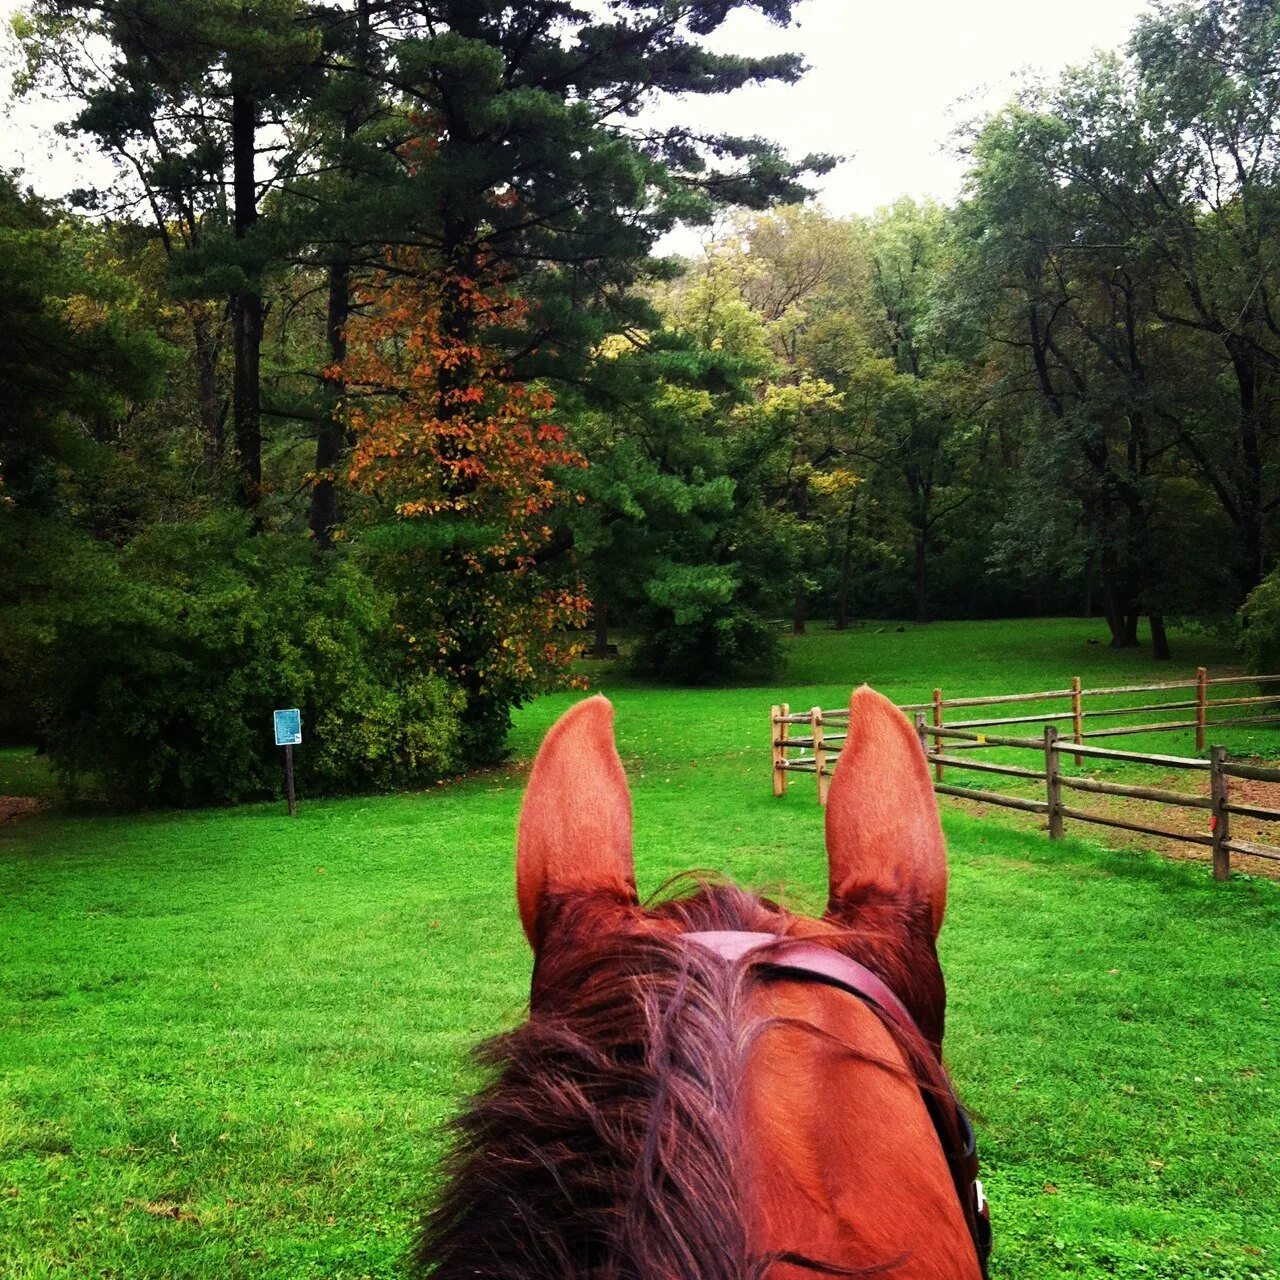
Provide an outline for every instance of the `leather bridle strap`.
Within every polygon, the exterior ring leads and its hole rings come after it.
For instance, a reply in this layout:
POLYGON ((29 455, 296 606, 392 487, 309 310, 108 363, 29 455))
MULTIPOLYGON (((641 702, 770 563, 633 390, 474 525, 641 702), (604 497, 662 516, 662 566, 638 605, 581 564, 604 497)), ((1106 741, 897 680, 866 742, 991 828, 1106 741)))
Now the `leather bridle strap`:
POLYGON ((684 939, 698 944, 730 961, 738 961, 750 954, 753 963, 764 964, 777 973, 792 972, 801 979, 818 979, 843 988, 864 1001, 876 1006, 896 1022, 914 1031, 917 1025, 909 1012, 889 986, 869 968, 828 947, 801 939, 764 933, 728 931, 707 931, 683 934, 684 939))
MULTIPOLYGON (((774 975, 804 981, 817 981, 843 990, 874 1007, 881 1015, 922 1039, 914 1019, 892 989, 872 970, 835 950, 810 941, 772 934, 743 931, 700 931, 681 935, 685 940, 705 948, 731 964, 745 960, 768 969, 774 975)), ((948 1163, 983 1274, 986 1278, 992 1241, 989 1212, 978 1173, 976 1140, 972 1125, 941 1062, 936 1063, 939 1081, 952 1105, 963 1145, 960 1150, 951 1150, 933 1101, 925 1091, 924 1097, 948 1163)))

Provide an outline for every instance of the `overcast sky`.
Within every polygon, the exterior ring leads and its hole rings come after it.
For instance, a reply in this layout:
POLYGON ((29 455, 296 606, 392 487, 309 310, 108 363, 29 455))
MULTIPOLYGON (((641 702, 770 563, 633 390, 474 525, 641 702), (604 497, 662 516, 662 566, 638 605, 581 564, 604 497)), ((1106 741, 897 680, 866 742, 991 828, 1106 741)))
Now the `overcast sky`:
MULTIPOLYGON (((772 136, 797 156, 817 150, 851 157, 821 181, 820 201, 833 213, 870 212, 903 193, 949 199, 958 192, 963 164, 946 150, 955 123, 971 114, 974 104, 995 106, 1008 97, 1020 76, 1028 72, 1052 73, 1087 58, 1091 50, 1122 45, 1145 0, 1078 0, 1052 5, 1039 0, 800 0, 794 25, 782 31, 751 14, 735 16, 715 39, 716 48, 754 54, 792 49, 802 54, 811 70, 798 86, 745 89, 719 100, 696 100, 680 105, 671 117, 721 131, 772 136)), ((0 165, 23 167, 38 190, 53 197, 111 172, 77 156, 47 130, 59 113, 56 107, 21 104, 12 109, 0 135, 0 165)), ((5 25, 22 0, 0 0, 5 25)), ((0 69, 0 89, 7 100, 7 71, 0 69)))

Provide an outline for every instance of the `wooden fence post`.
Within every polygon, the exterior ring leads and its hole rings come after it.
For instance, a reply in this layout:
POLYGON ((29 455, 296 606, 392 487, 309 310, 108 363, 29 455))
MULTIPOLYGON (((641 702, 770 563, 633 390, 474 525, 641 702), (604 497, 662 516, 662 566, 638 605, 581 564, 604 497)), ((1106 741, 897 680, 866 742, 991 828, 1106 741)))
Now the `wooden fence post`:
POLYGON ((826 806, 829 786, 829 778, 826 772, 826 748, 824 742, 822 711, 820 707, 812 707, 810 715, 811 734, 813 742, 819 806, 826 806))
MULTIPOLYGON (((1073 676, 1071 686, 1073 729, 1074 742, 1078 745, 1082 743, 1082 693, 1081 680, 1079 676, 1073 676)), ((1074 758, 1075 767, 1079 768, 1083 762, 1083 757, 1077 754, 1074 758)))
POLYGON ((1223 769, 1227 754, 1224 747, 1213 746, 1210 753, 1210 783, 1213 806, 1211 812, 1211 827, 1213 866, 1213 879, 1226 882, 1230 875, 1230 852, 1227 846, 1230 835, 1230 815, 1227 809, 1229 790, 1229 779, 1223 769))
POLYGON ((1196 678, 1197 682, 1196 701, 1196 752, 1205 750, 1206 732, 1207 677, 1207 669, 1203 666, 1197 668, 1196 678))
MULTIPOLYGON (((933 722, 935 727, 943 727, 942 689, 934 688, 932 697, 933 709, 933 722)), ((935 780, 939 782, 944 781, 944 766, 940 763, 935 763, 935 780)), ((939 736, 934 734, 934 754, 941 754, 943 750, 943 739, 939 736)))
POLYGON ((921 711, 917 711, 914 716, 915 726, 923 754, 927 760, 929 756, 929 747, 925 713, 921 711))
POLYGON ((784 766, 786 758, 785 740, 789 735, 789 726, 786 721, 789 711, 788 704, 774 705, 771 710, 771 742, 773 769, 773 795, 778 798, 786 794, 786 772, 784 766))
POLYGON ((284 748, 287 803, 289 816, 297 817, 297 806, 295 786, 293 755, 293 745, 286 744, 284 748))
POLYGON ((1061 839, 1063 835, 1063 816, 1061 810, 1060 764, 1058 746, 1058 732, 1056 726, 1048 725, 1044 729, 1044 748, 1048 806, 1049 836, 1051 840, 1061 839))

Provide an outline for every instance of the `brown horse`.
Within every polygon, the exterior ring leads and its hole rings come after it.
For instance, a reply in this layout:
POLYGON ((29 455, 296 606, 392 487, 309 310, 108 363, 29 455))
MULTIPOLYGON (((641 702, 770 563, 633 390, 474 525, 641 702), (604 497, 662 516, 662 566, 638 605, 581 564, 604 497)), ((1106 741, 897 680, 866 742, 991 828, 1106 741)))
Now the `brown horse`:
POLYGON ((443 1280, 730 1280, 885 1274, 908 1280, 976 1280, 982 1273, 970 1179, 956 1175, 968 1125, 939 1063, 946 993, 935 947, 948 889, 945 850, 926 764, 914 731, 891 703, 864 687, 851 700, 849 736, 832 781, 826 818, 830 897, 822 920, 800 917, 734 887, 702 885, 647 909, 639 903, 632 870, 630 796, 612 735, 612 707, 601 697, 576 704, 548 733, 530 778, 518 834, 517 892, 520 916, 536 955, 529 1020, 483 1051, 495 1077, 460 1120, 444 1198, 427 1223, 417 1261, 443 1280))

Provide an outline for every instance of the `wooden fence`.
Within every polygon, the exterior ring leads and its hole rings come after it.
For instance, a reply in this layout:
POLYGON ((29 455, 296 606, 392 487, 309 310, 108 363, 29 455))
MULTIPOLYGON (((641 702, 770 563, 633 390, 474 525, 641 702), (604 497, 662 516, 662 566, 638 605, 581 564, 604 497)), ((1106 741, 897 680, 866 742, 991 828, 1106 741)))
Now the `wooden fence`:
MULTIPOLYGON (((1214 745, 1206 758, 1126 751, 1094 745, 1087 739, 1195 728, 1196 751, 1203 751, 1209 730, 1219 727, 1280 722, 1278 710, 1210 719, 1213 709, 1280 705, 1280 693, 1240 697, 1212 698, 1209 691, 1221 686, 1280 684, 1280 675, 1210 678, 1203 667, 1191 680, 1085 690, 1077 676, 1066 690, 947 699, 936 689, 930 703, 904 705, 901 709, 913 718, 926 756, 934 768, 936 793, 1046 815, 1051 839, 1060 838, 1067 818, 1205 846, 1212 850, 1215 879, 1228 878, 1231 852, 1280 861, 1280 848, 1231 838, 1231 814, 1262 822, 1280 822, 1280 809, 1233 803, 1230 796, 1230 778, 1280 783, 1280 770, 1230 761, 1224 748, 1214 745), (1203 833, 1179 832, 1071 807, 1062 803, 1063 789, 1207 811, 1210 829, 1203 833), (1077 768, 1090 759, 1209 773, 1209 795, 1201 796, 1152 787, 1132 786, 1066 774, 1062 755, 1071 755, 1077 768), (1044 800, 945 783, 948 768, 998 775, 1045 785, 1044 800), (1068 701, 1068 708, 1035 714, 945 721, 946 710, 1055 701, 1068 701), (1192 711, 1192 718, 1085 729, 1088 718, 1173 712, 1192 711), (983 760, 964 754, 984 748, 1016 748, 1043 753, 1035 767, 983 760), (1088 700, 1194 689, 1193 699, 1118 706, 1090 706, 1088 700), (992 727, 1042 724, 1042 737, 1014 737, 984 732, 992 727), (1071 721, 1070 736, 1060 734, 1056 722, 1071 721)), ((819 802, 825 805, 831 772, 847 733, 847 709, 792 714, 786 704, 772 707, 770 729, 774 796, 785 795, 788 772, 814 773, 819 802), (807 726, 808 736, 792 734, 794 726, 807 726)))

